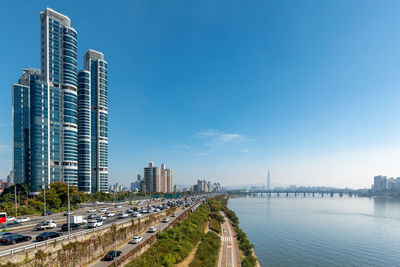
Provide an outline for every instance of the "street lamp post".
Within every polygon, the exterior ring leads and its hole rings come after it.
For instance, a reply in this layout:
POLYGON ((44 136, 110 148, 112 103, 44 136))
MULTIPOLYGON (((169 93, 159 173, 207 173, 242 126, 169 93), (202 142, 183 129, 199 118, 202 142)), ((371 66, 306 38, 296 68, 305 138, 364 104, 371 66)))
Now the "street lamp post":
POLYGON ((67 189, 68 205, 68 212, 67 216, 68 215, 67 217, 68 221, 67 219, 68 235, 69 240, 70 238, 70 231, 71 233, 70 224, 70 201, 69 190, 70 192, 69 187, 69 178, 67 184, 67 189))

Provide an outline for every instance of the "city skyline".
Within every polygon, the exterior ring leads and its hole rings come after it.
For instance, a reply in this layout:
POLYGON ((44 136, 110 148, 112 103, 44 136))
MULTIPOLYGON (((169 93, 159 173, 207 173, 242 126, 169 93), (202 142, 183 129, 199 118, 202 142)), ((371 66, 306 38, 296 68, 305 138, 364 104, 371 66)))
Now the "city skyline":
MULTIPOLYGON (((63 3, 48 0, 47 5, 69 17, 78 33, 77 59, 81 60, 88 49, 92 48, 105 54, 110 65, 110 82, 113 86, 109 103, 109 184, 119 182, 128 185, 149 161, 161 162, 166 159, 174 169, 174 178, 177 184, 190 184, 198 178, 205 177, 219 181, 225 186, 266 182, 266 168, 271 169, 274 183, 331 186, 357 188, 371 187, 371 177, 382 173, 395 177, 399 176, 400 141, 399 126, 396 119, 400 114, 396 100, 400 96, 398 70, 400 38, 396 32, 400 23, 396 11, 400 4, 393 0, 378 4, 371 1, 356 2, 338 1, 334 3, 293 4, 256 2, 251 5, 207 2, 194 4, 179 2, 165 2, 159 7, 151 3, 127 2, 121 4, 105 3, 99 7, 75 1, 63 3)), ((0 20, 10 41, 2 44, 5 64, 1 67, 0 144, 0 178, 5 179, 12 167, 11 104, 10 86, 22 69, 31 67, 39 70, 40 28, 39 12, 45 8, 44 4, 27 1, 23 3, 4 3, 4 10, 19 10, 15 15, 7 11, 0 20)))

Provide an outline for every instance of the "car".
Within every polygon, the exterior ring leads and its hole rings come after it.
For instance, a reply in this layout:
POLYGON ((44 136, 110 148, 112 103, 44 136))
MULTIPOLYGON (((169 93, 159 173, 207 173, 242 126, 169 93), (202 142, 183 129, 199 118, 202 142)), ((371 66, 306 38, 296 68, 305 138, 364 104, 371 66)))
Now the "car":
POLYGON ((162 221, 162 223, 167 223, 171 220, 168 218, 164 218, 162 221))
POLYGON ((128 214, 124 212, 123 212, 119 214, 118 217, 120 219, 122 219, 128 217, 128 214))
POLYGON ((102 226, 103 225, 103 221, 101 219, 97 219, 97 224, 98 226, 102 226))
POLYGON ((88 219, 94 219, 98 217, 98 215, 96 214, 90 214, 88 217, 88 219))
POLYGON ((127 208, 126 213, 133 213, 133 209, 128 209, 127 208))
POLYGON ((171 214, 171 217, 176 217, 177 215, 178 214, 175 213, 171 214))
POLYGON ((51 211, 47 211, 46 213, 44 212, 43 211, 42 216, 51 215, 54 213, 51 211))
POLYGON ((137 244, 141 242, 143 239, 143 237, 141 236, 137 236, 133 238, 129 243, 133 244, 137 244))
POLYGON ((0 243, 6 245, 14 244, 27 241, 29 241, 33 238, 30 236, 26 236, 18 234, 12 234, 14 235, 9 235, 5 237, 0 240, 0 243))
POLYGON ((101 215, 99 218, 99 219, 104 220, 106 220, 108 216, 104 215, 101 215))
POLYGON ((7 222, 12 222, 16 220, 16 218, 14 217, 7 217, 7 222))
POLYGON ((95 209, 88 209, 87 212, 90 213, 95 212, 95 209))
POLYGON ((142 214, 138 212, 134 212, 133 215, 134 218, 137 218, 142 217, 142 214))
POLYGON ((148 231, 150 233, 155 233, 158 229, 158 227, 150 227, 148 231))
POLYGON ((62 235, 61 233, 53 232, 44 232, 40 234, 36 237, 36 241, 43 241, 54 238, 61 237, 62 235))
POLYGON ((121 255, 123 253, 120 251, 111 251, 106 254, 106 255, 103 259, 108 261, 109 260, 113 260, 121 255))
POLYGON ((44 221, 36 225, 34 229, 37 230, 41 230, 52 229, 58 226, 57 225, 53 220, 48 220, 50 221, 44 221))
POLYGON ((92 220, 88 222, 87 227, 90 228, 94 228, 99 226, 98 222, 96 221, 98 220, 92 220))
POLYGON ((115 213, 111 212, 107 212, 106 211, 105 216, 110 217, 116 216, 115 215, 115 213))
POLYGON ((21 217, 17 219, 17 222, 21 223, 25 222, 29 222, 30 220, 30 218, 28 217, 21 217))
POLYGON ((0 240, 8 236, 13 235, 13 233, 9 232, 0 232, 0 240))
MULTIPOLYGON (((70 223, 70 230, 75 230, 80 228, 80 225, 76 223, 70 223)), ((62 225, 61 230, 64 231, 68 231, 68 223, 66 223, 62 225)))
POLYGON ((69 213, 68 211, 64 213, 64 216, 72 215, 75 213, 71 211, 69 213))
POLYGON ((115 205, 115 208, 119 209, 123 207, 120 205, 115 205))
POLYGON ((107 209, 106 208, 105 208, 98 209, 100 210, 98 211, 103 213, 107 211, 107 209))

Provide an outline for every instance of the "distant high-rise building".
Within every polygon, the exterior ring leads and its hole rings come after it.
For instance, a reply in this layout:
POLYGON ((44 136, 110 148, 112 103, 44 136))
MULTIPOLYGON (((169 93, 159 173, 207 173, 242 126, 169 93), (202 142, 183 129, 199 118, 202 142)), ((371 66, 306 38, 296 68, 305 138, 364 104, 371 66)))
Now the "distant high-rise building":
POLYGON ((144 167, 144 177, 145 189, 147 193, 152 192, 160 192, 161 185, 160 184, 160 168, 156 167, 155 167, 153 162, 150 162, 148 167, 144 167))
POLYGON ((379 175, 374 177, 374 190, 377 191, 383 191, 388 190, 388 180, 386 176, 379 175))
POLYGON ((271 190, 270 181, 270 170, 268 169, 267 184, 267 190, 271 190))
POLYGON ((166 191, 164 192, 170 193, 174 191, 173 188, 173 171, 171 169, 167 169, 165 170, 166 176, 166 191))

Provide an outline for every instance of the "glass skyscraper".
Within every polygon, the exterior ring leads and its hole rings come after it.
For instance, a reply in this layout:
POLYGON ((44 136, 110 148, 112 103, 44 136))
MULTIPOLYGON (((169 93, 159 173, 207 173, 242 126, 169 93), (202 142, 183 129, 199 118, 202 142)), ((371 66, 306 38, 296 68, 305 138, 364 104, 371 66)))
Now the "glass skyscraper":
POLYGON ((108 64, 104 59, 104 55, 100 52, 92 50, 88 50, 84 57, 84 64, 85 70, 89 71, 90 75, 91 93, 91 155, 91 183, 92 191, 108 191, 108 64))
POLYGON ((47 7, 40 15, 41 29, 41 69, 24 69, 21 77, 17 83, 12 85, 13 115, 13 167, 16 183, 29 183, 32 194, 36 194, 44 187, 55 181, 63 181, 78 187, 80 191, 89 192, 106 191, 108 182, 107 149, 108 140, 107 131, 107 64, 102 53, 90 50, 85 54, 94 56, 85 57, 85 70, 78 73, 77 64, 77 31, 73 29, 69 18, 47 7), (98 173, 95 180, 93 176, 94 172, 98 173))

